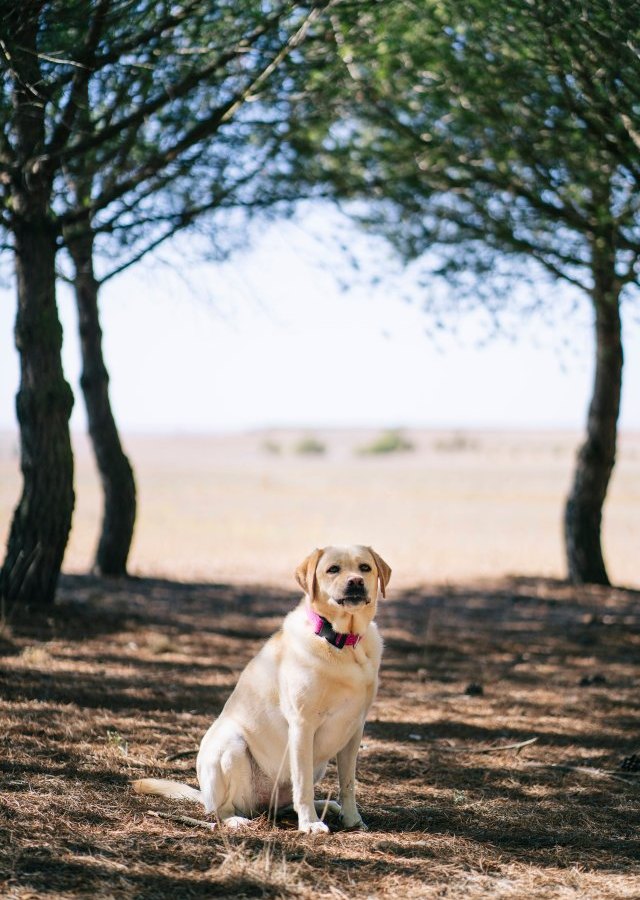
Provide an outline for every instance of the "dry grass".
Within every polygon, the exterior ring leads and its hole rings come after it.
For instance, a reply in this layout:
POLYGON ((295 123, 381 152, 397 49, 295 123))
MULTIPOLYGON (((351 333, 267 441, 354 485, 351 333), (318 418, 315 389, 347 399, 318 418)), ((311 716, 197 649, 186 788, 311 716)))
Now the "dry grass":
MULTIPOLYGON (((15 622, 2 640, 0 895, 15 900, 38 897, 148 898, 249 897, 549 898, 607 900, 638 897, 640 775, 607 776, 639 748, 640 594, 631 591, 575 590, 551 580, 521 579, 395 592, 380 614, 386 642, 381 691, 367 727, 359 765, 360 800, 369 833, 335 833, 322 840, 298 835, 290 818, 274 826, 260 819, 243 833, 212 832, 148 815, 150 809, 202 817, 199 807, 133 794, 127 782, 144 774, 193 779, 193 758, 166 760, 176 752, 193 750, 238 677, 238 672, 296 598, 273 589, 146 580, 117 583, 67 575, 55 611, 47 623, 15 622), (539 741, 518 751, 470 752, 534 738, 539 741), (466 694, 471 682, 483 685, 483 694, 466 694)), ((324 789, 335 790, 335 769, 330 769, 324 789)))

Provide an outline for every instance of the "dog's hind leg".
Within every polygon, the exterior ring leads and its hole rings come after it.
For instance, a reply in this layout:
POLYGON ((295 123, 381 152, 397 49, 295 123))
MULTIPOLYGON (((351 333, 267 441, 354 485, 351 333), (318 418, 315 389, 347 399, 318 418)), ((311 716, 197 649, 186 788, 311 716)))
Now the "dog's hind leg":
POLYGON ((218 722, 212 727, 203 740, 197 760, 198 779, 206 812, 215 814, 227 827, 240 827, 248 823, 255 810, 256 802, 251 762, 247 745, 243 736, 231 722, 218 722))
POLYGON ((341 806, 337 801, 329 799, 324 800, 315 800, 314 805, 317 812, 321 819, 323 819, 326 812, 329 812, 339 816, 341 810, 341 806))

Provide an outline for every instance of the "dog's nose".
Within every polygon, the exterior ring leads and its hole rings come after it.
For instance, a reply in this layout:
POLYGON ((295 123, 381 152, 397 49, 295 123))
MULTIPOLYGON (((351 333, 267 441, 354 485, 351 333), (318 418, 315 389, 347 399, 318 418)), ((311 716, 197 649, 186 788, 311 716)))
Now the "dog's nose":
POLYGON ((350 576, 347 582, 347 588, 356 588, 358 589, 364 587, 364 579, 360 576, 350 576))

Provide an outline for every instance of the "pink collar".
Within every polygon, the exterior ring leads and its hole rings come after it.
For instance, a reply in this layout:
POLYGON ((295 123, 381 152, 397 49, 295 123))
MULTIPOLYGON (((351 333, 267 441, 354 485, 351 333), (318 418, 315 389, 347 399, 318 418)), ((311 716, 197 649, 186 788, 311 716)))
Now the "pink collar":
POLYGON ((315 634, 325 638, 330 644, 339 649, 341 649, 346 646, 357 646, 364 635, 352 633, 339 633, 335 631, 328 620, 321 616, 311 609, 307 607, 307 612, 308 618, 314 629, 315 634))

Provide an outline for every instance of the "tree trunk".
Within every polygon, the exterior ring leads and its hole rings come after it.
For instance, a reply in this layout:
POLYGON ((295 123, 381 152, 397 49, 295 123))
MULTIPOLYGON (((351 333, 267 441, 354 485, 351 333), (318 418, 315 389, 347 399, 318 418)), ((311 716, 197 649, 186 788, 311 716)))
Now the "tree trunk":
POLYGON ((68 423, 73 403, 72 391, 64 378, 61 361, 62 332, 57 313, 55 293, 55 270, 56 236, 47 217, 40 215, 21 222, 15 231, 18 308, 15 333, 20 358, 21 378, 16 404, 20 433, 23 491, 12 521, 5 560, 0 577, 0 592, 3 613, 19 604, 34 608, 52 604, 70 528, 74 503, 73 478, 73 462, 68 423))
POLYGON ((595 315, 596 362, 594 387, 589 409, 586 440, 579 451, 573 485, 566 504, 565 515, 565 536, 569 575, 572 582, 579 584, 588 583, 608 585, 609 581, 601 547, 601 531, 602 511, 616 456, 617 422, 619 413, 622 381, 623 355, 619 296, 620 288, 616 278, 613 253, 594 253, 594 278, 593 299, 595 315))
POLYGON ((50 209, 51 176, 42 157, 45 137, 44 120, 45 101, 38 93, 41 82, 37 50, 38 7, 27 8, 17 20, 11 49, 17 173, 11 178, 12 216, 18 299, 15 339, 20 358, 20 383, 16 403, 19 424, 23 489, 11 526, 5 560, 0 576, 0 612, 6 613, 19 603, 29 607, 51 606, 70 529, 74 503, 72 454, 68 423, 73 403, 72 392, 64 377, 61 360, 62 331, 57 312, 55 263, 58 231, 50 209))
POLYGON ((99 286, 93 274, 93 238, 89 231, 68 241, 69 250, 75 265, 75 290, 78 313, 82 363, 81 386, 86 407, 90 434, 104 493, 104 504, 101 534, 95 560, 95 570, 104 575, 125 576, 127 560, 131 545, 136 514, 136 487, 132 467, 123 450, 110 403, 108 388, 109 378, 102 354, 102 333, 99 319, 98 296, 99 286))

